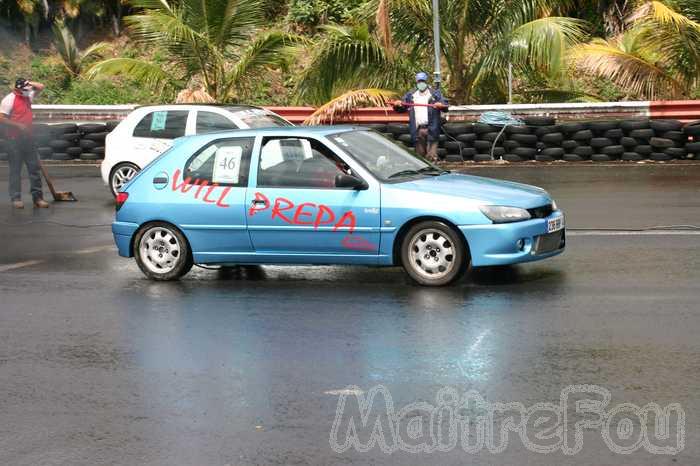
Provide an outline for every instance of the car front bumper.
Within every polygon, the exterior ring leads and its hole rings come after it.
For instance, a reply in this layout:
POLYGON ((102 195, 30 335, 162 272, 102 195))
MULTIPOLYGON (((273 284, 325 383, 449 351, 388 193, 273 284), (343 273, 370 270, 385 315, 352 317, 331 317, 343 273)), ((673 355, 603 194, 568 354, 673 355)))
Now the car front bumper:
POLYGON ((138 228, 138 224, 127 222, 122 222, 116 221, 112 223, 112 231, 118 250, 118 254, 123 257, 133 257, 133 252, 131 248, 131 244, 133 236, 138 228))
POLYGON ((518 222, 499 224, 473 225, 467 225, 459 227, 467 240, 471 254, 472 265, 476 267, 505 265, 535 261, 558 255, 564 251, 566 238, 565 228, 553 233, 547 233, 547 225, 549 220, 561 217, 563 222, 563 212, 555 211, 549 217, 518 222))

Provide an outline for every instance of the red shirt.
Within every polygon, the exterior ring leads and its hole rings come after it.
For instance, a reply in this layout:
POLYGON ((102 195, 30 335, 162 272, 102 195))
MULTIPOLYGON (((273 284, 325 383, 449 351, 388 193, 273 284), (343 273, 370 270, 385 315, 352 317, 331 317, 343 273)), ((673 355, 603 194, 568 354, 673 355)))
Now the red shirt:
MULTIPOLYGON (((0 104, 0 112, 6 115, 11 121, 19 123, 26 127, 31 133, 31 127, 33 120, 32 106, 33 94, 29 96, 22 95, 21 91, 15 90, 4 98, 0 104)), ((7 137, 10 139, 15 139, 21 135, 20 131, 15 128, 7 127, 7 137)))

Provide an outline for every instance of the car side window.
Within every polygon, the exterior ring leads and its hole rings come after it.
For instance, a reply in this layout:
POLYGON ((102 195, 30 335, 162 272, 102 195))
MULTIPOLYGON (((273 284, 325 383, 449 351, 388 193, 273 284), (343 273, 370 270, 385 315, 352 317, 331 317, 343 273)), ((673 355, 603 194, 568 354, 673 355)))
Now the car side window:
POLYGON ((259 187, 327 188, 334 188, 336 175, 350 173, 350 168, 331 150, 316 140, 301 138, 264 138, 261 147, 257 183, 259 187))
POLYGON ((156 138, 163 139, 174 139, 185 135, 186 125, 189 111, 185 110, 159 110, 148 113, 136 126, 133 133, 134 137, 156 138))
POLYGON ((196 121, 196 134, 202 134, 235 129, 239 129, 233 122, 223 115, 207 111, 198 111, 196 121))
POLYGON ((205 181, 211 185, 243 187, 247 186, 251 155, 254 142, 254 138, 235 138, 215 141, 207 145, 192 156, 186 163, 184 169, 185 179, 189 179, 189 183, 200 184, 205 181))

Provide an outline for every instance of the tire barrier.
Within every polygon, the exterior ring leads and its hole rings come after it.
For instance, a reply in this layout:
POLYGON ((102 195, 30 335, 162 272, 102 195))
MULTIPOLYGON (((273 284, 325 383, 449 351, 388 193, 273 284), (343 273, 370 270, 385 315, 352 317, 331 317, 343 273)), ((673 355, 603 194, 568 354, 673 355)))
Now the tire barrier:
MULTIPOLYGON (((82 124, 66 123, 56 124, 34 123, 32 129, 38 156, 43 160, 60 160, 64 161, 77 159, 84 160, 100 160, 104 158, 104 147, 106 135, 115 128, 119 121, 108 121, 104 123, 94 123, 82 124)), ((7 161, 8 142, 0 138, 0 161, 7 161)))
MULTIPOLYGON (((510 162, 538 161, 543 162, 566 161, 572 162, 581 161, 606 162, 617 160, 635 162, 647 160, 660 161, 691 159, 700 159, 700 120, 692 121, 685 124, 678 120, 660 120, 637 117, 623 120, 600 120, 557 123, 554 117, 532 116, 524 118, 526 125, 501 127, 477 122, 446 122, 439 143, 438 156, 447 162, 505 160, 510 162)), ((365 125, 406 146, 411 147, 411 139, 408 125, 401 123, 365 125)))
MULTIPOLYGON (((597 162, 618 161, 666 161, 686 159, 700 159, 700 120, 683 123, 679 120, 638 117, 619 120, 568 121, 559 123, 553 116, 529 116, 524 119, 526 125, 501 127, 477 122, 454 121, 445 123, 439 141, 438 156, 447 162, 505 160, 511 162, 539 161, 543 162, 566 161, 590 161, 597 162)), ((104 158, 105 137, 120 121, 112 120, 106 122, 81 124, 69 123, 54 124, 34 123, 33 129, 38 155, 45 160, 100 160, 104 158)), ((409 127, 405 122, 363 124, 408 147, 412 144, 409 127)), ((8 149, 6 140, 0 139, 0 160, 6 160, 8 149)))

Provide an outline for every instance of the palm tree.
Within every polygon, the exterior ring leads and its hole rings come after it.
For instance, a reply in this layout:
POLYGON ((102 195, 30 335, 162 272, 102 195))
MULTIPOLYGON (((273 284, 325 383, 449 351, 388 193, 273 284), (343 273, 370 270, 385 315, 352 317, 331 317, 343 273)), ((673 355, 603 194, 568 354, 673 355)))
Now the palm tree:
MULTIPOLYGON (((446 68, 446 83, 454 102, 504 101, 508 64, 552 77, 564 74, 566 70, 566 53, 569 48, 583 40, 585 34, 583 21, 553 14, 561 3, 554 0, 485 0, 477 2, 466 0, 442 0, 440 4, 442 61, 446 68)), ((396 90, 408 84, 413 72, 421 68, 431 68, 433 43, 431 1, 427 0, 370 0, 357 16, 366 20, 364 25, 348 27, 327 27, 323 36, 314 44, 311 65, 301 77, 298 88, 300 97, 316 103, 322 96, 328 97, 334 89, 377 86, 396 90)))
POLYGON ((16 7, 23 19, 24 23, 24 29, 25 43, 30 45, 32 34, 37 32, 40 17, 39 13, 43 8, 44 15, 46 15, 48 11, 48 6, 45 0, 43 2, 39 0, 16 0, 16 7))
POLYGON ((89 77, 123 74, 135 79, 152 88, 176 91, 201 83, 205 91, 216 101, 222 101, 232 98, 234 94, 245 94, 246 88, 269 68, 284 66, 292 56, 294 46, 300 39, 296 36, 273 30, 261 32, 261 28, 264 24, 264 0, 227 0, 213 1, 191 0, 134 0, 131 5, 142 12, 125 18, 125 23, 133 39, 148 49, 162 50, 165 57, 164 66, 142 59, 121 57, 108 59, 95 64, 88 73, 89 77))
POLYGON ((70 74, 75 77, 80 75, 86 62, 101 55, 103 51, 107 48, 109 44, 102 42, 96 43, 81 52, 77 46, 75 38, 72 33, 62 20, 56 20, 53 26, 54 44, 62 60, 63 65, 70 74))
POLYGON ((696 0, 683 0, 672 4, 667 0, 655 0, 639 4, 629 19, 628 29, 618 36, 608 39, 598 38, 574 48, 571 53, 572 62, 578 70, 610 79, 624 89, 629 90, 631 96, 649 99, 687 97, 697 84, 700 71, 700 24, 698 20, 700 3, 696 0))

